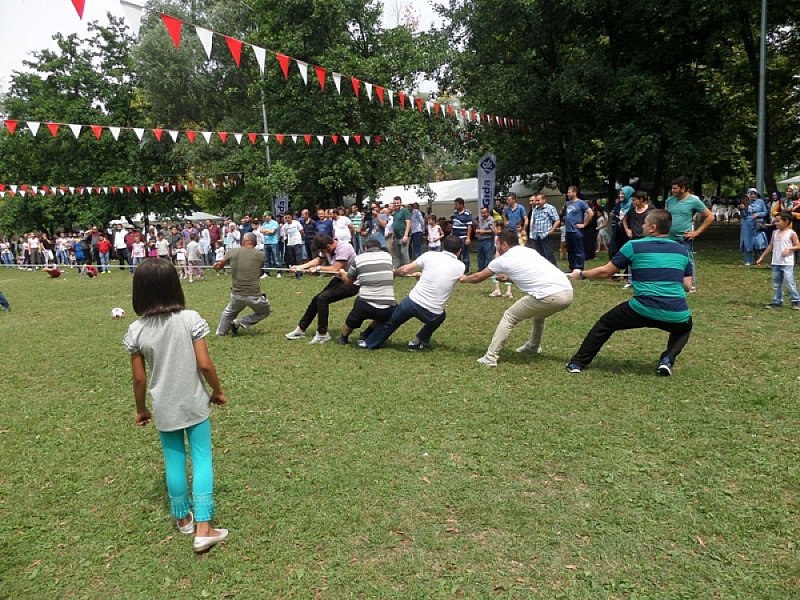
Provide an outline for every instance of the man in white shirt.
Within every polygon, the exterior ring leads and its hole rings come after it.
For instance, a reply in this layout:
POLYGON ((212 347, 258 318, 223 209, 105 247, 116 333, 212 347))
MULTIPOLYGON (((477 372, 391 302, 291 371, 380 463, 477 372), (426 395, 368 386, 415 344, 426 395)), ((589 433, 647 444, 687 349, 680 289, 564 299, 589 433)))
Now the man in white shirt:
POLYGON ((502 275, 515 284, 524 294, 517 302, 505 311, 485 355, 478 359, 478 363, 488 367, 496 367, 500 351, 515 325, 525 319, 533 319, 532 328, 528 341, 515 351, 541 353, 541 344, 546 318, 569 307, 573 300, 573 292, 571 284, 565 274, 534 250, 520 245, 516 231, 507 229, 499 233, 497 249, 499 256, 490 262, 485 269, 477 273, 459 278, 462 283, 479 283, 495 275, 502 275))
POLYGON ((126 264, 130 264, 130 258, 127 244, 125 239, 127 233, 121 223, 117 223, 113 238, 113 244, 116 256, 119 262, 119 266, 120 270, 124 270, 126 264))
POLYGON ((395 330, 413 317, 421 321, 423 326, 412 341, 408 342, 408 350, 421 350, 429 347, 432 335, 446 319, 445 306, 455 285, 464 272, 465 266, 459 259, 462 246, 460 238, 451 235, 445 238, 443 244, 443 252, 426 252, 412 262, 394 269, 394 276, 404 276, 422 270, 419 280, 409 294, 394 310, 389 320, 374 330, 366 339, 359 342, 360 347, 374 349, 381 347, 395 330))

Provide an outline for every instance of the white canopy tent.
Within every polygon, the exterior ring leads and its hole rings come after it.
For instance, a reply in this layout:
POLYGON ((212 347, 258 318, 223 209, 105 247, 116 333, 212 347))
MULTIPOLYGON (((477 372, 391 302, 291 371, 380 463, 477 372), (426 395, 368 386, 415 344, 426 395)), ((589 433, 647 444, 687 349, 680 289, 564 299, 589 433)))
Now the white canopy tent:
POLYGON ((800 184, 800 175, 784 180, 780 181, 779 180, 778 184, 783 185, 800 184))
POLYGON ((211 214, 204 212, 196 212, 186 216, 185 219, 193 222, 197 222, 210 220, 215 221, 222 221, 225 219, 224 217, 211 214))

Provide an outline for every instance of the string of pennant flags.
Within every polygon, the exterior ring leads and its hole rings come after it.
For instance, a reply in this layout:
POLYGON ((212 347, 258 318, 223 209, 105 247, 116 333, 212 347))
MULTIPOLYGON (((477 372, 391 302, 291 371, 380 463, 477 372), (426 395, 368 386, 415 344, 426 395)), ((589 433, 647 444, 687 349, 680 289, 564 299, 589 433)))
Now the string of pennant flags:
POLYGON ((134 194, 140 195, 186 191, 192 191, 198 189, 229 189, 235 187, 241 183, 242 177, 238 172, 234 174, 226 174, 217 179, 203 178, 198 180, 190 179, 174 182, 161 182, 145 184, 110 185, 47 185, 13 184, 0 183, 0 198, 22 196, 52 196, 111 195, 134 194))
MULTIPOLYGON (((261 74, 265 73, 268 53, 276 59, 285 80, 289 81, 291 66, 295 65, 305 85, 309 86, 309 67, 311 67, 321 89, 325 92, 329 73, 338 93, 342 94, 342 81, 349 82, 356 98, 362 98, 362 91, 371 104, 376 97, 381 106, 399 107, 401 111, 407 108, 421 113, 425 111, 428 115, 454 119, 465 122, 480 124, 490 124, 513 130, 533 131, 534 127, 518 119, 490 114, 473 109, 465 109, 449 103, 442 103, 402 90, 397 90, 334 71, 323 66, 310 63, 280 52, 272 51, 225 34, 201 26, 164 13, 158 13, 175 48, 180 48, 184 25, 192 26, 210 60, 215 37, 223 38, 236 66, 240 68, 243 46, 249 46, 254 54, 261 74)), ((134 35, 138 35, 144 6, 129 0, 119 0, 134 35)), ((85 0, 72 0, 79 17, 83 18, 85 0)))
POLYGON ((165 139, 164 133, 176 143, 182 135, 192 144, 197 140, 210 144, 213 137, 218 139, 225 145, 230 137, 240 146, 245 138, 253 146, 260 140, 267 144, 272 137, 281 146, 289 139, 296 145, 304 143, 309 147, 317 142, 321 145, 329 144, 351 146, 357 146, 374 144, 379 146, 383 140, 381 135, 354 134, 350 135, 333 134, 265 133, 216 131, 182 130, 159 128, 128 127, 88 124, 63 123, 51 121, 45 122, 28 120, 6 119, 2 123, 10 135, 23 131, 22 125, 36 138, 42 125, 49 131, 52 137, 56 137, 62 128, 68 128, 77 140, 83 131, 90 131, 99 141, 106 129, 117 142, 122 132, 131 131, 139 141, 143 141, 146 133, 160 142, 165 139))

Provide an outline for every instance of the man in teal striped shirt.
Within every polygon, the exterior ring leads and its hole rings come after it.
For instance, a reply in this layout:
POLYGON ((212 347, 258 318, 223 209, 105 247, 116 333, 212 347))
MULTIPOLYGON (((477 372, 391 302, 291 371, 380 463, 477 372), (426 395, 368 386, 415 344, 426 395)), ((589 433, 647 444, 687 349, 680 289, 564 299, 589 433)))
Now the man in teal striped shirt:
POLYGON ((667 238, 672 224, 672 216, 665 210, 653 210, 646 216, 643 228, 644 238, 628 241, 606 265, 585 271, 576 269, 569 275, 576 279, 609 279, 620 270, 630 266, 634 298, 613 308, 600 318, 587 335, 577 352, 565 367, 569 373, 577 373, 590 364, 605 343, 616 331, 643 328, 655 328, 670 332, 666 351, 662 353, 657 369, 659 375, 670 376, 676 359, 688 341, 692 330, 692 319, 686 299, 686 294, 692 286, 692 264, 687 250, 683 245, 667 238))

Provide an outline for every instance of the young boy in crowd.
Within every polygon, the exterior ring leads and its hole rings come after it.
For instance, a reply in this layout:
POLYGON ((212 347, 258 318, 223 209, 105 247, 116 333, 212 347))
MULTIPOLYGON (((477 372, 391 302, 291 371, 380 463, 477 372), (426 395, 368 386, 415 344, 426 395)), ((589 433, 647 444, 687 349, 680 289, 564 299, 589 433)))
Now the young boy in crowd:
POLYGON ((775 218, 774 222, 776 229, 768 246, 756 261, 759 266, 771 251, 772 280, 774 291, 773 301, 764 307, 768 309, 782 308, 783 303, 782 287, 786 284, 793 310, 800 310, 800 298, 794 276, 795 252, 800 251, 800 242, 797 234, 792 228, 792 214, 787 212, 780 212, 775 218))

